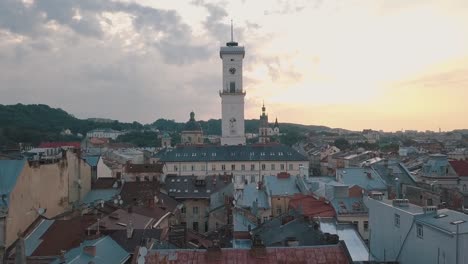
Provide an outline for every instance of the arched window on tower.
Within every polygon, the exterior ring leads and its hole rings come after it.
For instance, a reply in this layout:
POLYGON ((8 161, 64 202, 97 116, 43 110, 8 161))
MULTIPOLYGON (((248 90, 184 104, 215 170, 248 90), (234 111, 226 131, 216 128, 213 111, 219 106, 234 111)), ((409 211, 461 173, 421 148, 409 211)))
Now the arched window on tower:
POLYGON ((230 93, 235 93, 235 82, 230 82, 230 93))

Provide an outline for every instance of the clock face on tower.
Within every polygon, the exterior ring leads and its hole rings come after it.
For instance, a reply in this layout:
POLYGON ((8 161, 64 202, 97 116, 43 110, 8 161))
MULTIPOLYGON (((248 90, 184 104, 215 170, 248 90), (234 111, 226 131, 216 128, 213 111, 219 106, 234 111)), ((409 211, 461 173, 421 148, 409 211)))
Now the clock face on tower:
POLYGON ((232 67, 232 68, 229 69, 229 71, 231 74, 235 74, 236 70, 236 69, 232 67))
POLYGON ((238 121, 234 118, 232 118, 228 121, 230 122, 229 127, 230 125, 230 130, 231 134, 235 134, 236 132, 236 121, 238 121))

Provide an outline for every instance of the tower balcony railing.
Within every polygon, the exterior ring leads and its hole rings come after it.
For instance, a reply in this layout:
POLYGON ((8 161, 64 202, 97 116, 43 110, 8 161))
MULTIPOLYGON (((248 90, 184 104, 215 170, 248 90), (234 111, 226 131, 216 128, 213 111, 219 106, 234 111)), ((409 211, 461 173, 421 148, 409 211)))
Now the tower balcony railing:
POLYGON ((228 91, 220 90, 219 92, 220 96, 223 95, 244 95, 246 94, 245 90, 232 92, 228 91))

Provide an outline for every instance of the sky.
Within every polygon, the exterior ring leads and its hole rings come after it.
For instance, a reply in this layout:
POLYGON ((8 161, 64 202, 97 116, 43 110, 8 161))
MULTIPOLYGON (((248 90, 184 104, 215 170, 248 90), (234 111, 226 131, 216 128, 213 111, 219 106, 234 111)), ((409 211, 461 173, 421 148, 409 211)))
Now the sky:
POLYGON ((197 119, 220 118, 221 61, 218 48, 230 40, 230 19, 234 20, 234 38, 247 50, 244 61, 245 119, 259 118, 263 100, 271 120, 335 127, 357 130, 368 128, 389 131, 412 129, 417 130, 449 130, 468 127, 468 15, 468 1, 464 0, 312 0, 304 1, 266 0, 222 1, 194 0, 0 0, 0 104, 45 104, 63 109, 79 118, 99 117, 147 123, 163 118, 185 121, 189 119, 189 112, 194 110, 197 119))

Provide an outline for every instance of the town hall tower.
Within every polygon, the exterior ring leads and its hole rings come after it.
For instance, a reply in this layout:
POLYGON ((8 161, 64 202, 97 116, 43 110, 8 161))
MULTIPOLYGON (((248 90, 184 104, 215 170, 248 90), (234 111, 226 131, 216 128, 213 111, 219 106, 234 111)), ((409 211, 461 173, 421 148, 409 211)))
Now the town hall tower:
POLYGON ((220 47, 220 56, 222 60, 222 89, 220 93, 222 108, 222 130, 221 145, 246 145, 244 119, 244 102, 245 92, 243 89, 243 74, 242 62, 245 55, 245 51, 243 46, 238 46, 238 43, 233 41, 233 34, 232 23, 231 26, 231 41, 226 43, 226 46, 220 47))

